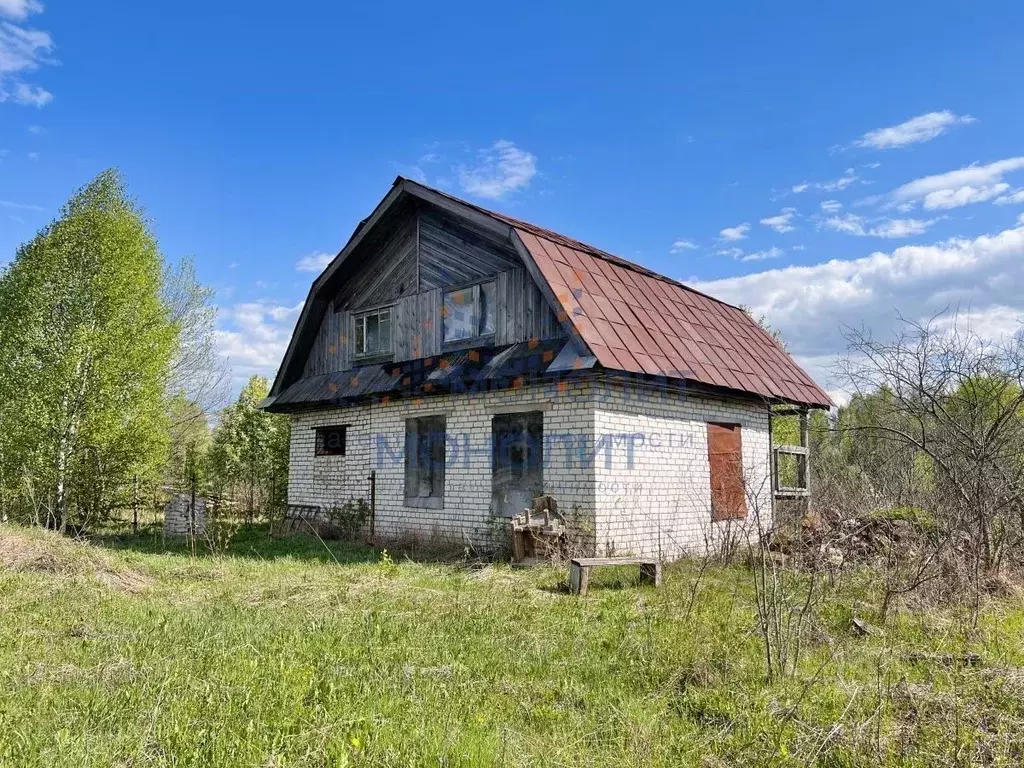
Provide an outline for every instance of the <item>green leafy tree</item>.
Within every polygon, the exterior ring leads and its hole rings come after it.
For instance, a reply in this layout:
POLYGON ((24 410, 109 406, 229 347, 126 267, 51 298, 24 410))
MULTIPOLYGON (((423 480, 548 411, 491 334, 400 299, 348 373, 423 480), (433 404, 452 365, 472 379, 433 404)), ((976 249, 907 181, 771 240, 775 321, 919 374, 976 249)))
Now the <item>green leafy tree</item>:
POLYGON ((165 458, 168 440, 165 388, 178 331, 161 296, 163 260, 150 227, 116 171, 108 169, 76 193, 61 210, 60 216, 20 249, 0 280, 0 420, 3 424, 2 481, 36 501, 36 515, 63 531, 74 513, 84 518, 105 514, 125 500, 136 475, 154 479, 165 458))
POLYGON ((290 439, 290 426, 287 417, 260 410, 259 405, 269 394, 269 383, 265 377, 253 376, 241 392, 236 402, 222 411, 220 421, 214 433, 209 458, 212 485, 217 493, 232 496, 243 505, 247 519, 251 520, 261 511, 269 515, 275 507, 283 503, 287 496, 288 455, 290 439))
POLYGON ((191 489, 193 483, 198 490, 206 489, 209 478, 208 455, 212 437, 212 433, 202 406, 180 394, 169 398, 168 409, 170 442, 168 459, 164 471, 164 481, 166 485, 178 489, 191 489))

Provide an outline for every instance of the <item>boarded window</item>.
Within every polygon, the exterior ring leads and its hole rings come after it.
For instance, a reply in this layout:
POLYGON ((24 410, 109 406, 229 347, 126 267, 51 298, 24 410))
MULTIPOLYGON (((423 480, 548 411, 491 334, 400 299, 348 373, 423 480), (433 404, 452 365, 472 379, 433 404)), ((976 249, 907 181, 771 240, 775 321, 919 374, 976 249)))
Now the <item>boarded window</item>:
POLYGON ((445 291, 443 298, 442 318, 443 324, 443 342, 448 343, 460 342, 494 334, 496 325, 495 315, 496 284, 493 280, 484 283, 457 290, 445 291))
POLYGON ((407 506, 434 508, 443 509, 445 461, 445 437, 446 421, 444 416, 432 416, 406 420, 405 471, 405 502, 407 506))
POLYGON ((345 455, 346 449, 347 426, 316 427, 315 456, 330 456, 345 455))
POLYGON ((745 491, 743 476, 741 426, 736 424, 708 423, 708 447, 710 468, 712 519, 718 521, 745 518, 747 513, 745 491))

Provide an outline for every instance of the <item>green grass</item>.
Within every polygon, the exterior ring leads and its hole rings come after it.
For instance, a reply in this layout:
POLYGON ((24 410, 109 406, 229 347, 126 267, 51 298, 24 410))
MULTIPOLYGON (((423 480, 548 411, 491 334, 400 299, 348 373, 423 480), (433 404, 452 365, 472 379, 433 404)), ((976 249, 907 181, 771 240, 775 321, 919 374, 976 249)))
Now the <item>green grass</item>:
POLYGON ((978 630, 968 634, 950 612, 904 613, 881 635, 858 638, 849 629, 853 613, 873 620, 874 581, 870 573, 852 574, 826 596, 816 619, 819 629, 794 678, 766 684, 749 572, 739 566, 711 568, 703 577, 687 613, 697 565, 683 562, 668 568, 664 588, 638 587, 632 571, 597 572, 587 599, 572 598, 564 589, 565 569, 418 562, 363 547, 326 545, 311 539, 271 539, 259 530, 240 532, 224 556, 195 555, 182 545, 166 550, 158 538, 105 539, 102 547, 72 543, 43 532, 0 527, 0 766, 97 766, 590 765, 1020 765, 1024 755, 1024 606, 1018 598, 989 602, 978 630), (980 669, 907 661, 907 652, 981 653, 980 669))

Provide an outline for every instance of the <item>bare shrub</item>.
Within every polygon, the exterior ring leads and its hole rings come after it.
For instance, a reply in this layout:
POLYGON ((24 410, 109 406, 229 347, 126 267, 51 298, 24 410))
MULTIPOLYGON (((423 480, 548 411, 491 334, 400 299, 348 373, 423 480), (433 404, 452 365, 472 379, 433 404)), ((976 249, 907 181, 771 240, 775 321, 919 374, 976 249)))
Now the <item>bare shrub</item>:
POLYGON ((980 599, 989 583, 998 582, 1007 567, 1017 568, 1024 524, 1024 342, 1018 337, 999 342, 986 341, 958 318, 939 316, 924 324, 906 321, 892 340, 878 340, 865 330, 848 330, 849 352, 838 368, 853 398, 828 434, 816 431, 816 509, 835 525, 846 526, 849 538, 872 538, 870 557, 883 570, 885 585, 881 613, 886 616, 894 600, 936 580, 944 580, 946 597, 967 598, 976 619, 980 599))

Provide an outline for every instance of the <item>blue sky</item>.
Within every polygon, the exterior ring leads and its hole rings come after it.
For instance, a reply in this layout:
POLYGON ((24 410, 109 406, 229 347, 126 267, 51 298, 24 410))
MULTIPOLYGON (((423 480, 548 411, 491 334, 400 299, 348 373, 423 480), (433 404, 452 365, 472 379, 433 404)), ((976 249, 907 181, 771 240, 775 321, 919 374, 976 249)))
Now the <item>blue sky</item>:
POLYGON ((762 312, 785 333, 796 355, 829 387, 829 362, 842 349, 841 324, 866 324, 884 333, 897 308, 916 317, 956 304, 990 335, 1014 331, 1024 311, 1024 78, 1024 4, 1003 2, 974 6, 954 2, 826 4, 559 4, 524 2, 490 9, 478 3, 301 4, 218 2, 137 3, 0 0, 0 263, 54 216, 65 197, 104 167, 119 166, 149 213, 168 259, 194 255, 202 278, 218 289, 222 347, 240 379, 251 372, 273 373, 286 341, 321 254, 335 252, 400 173, 581 239, 762 312))

